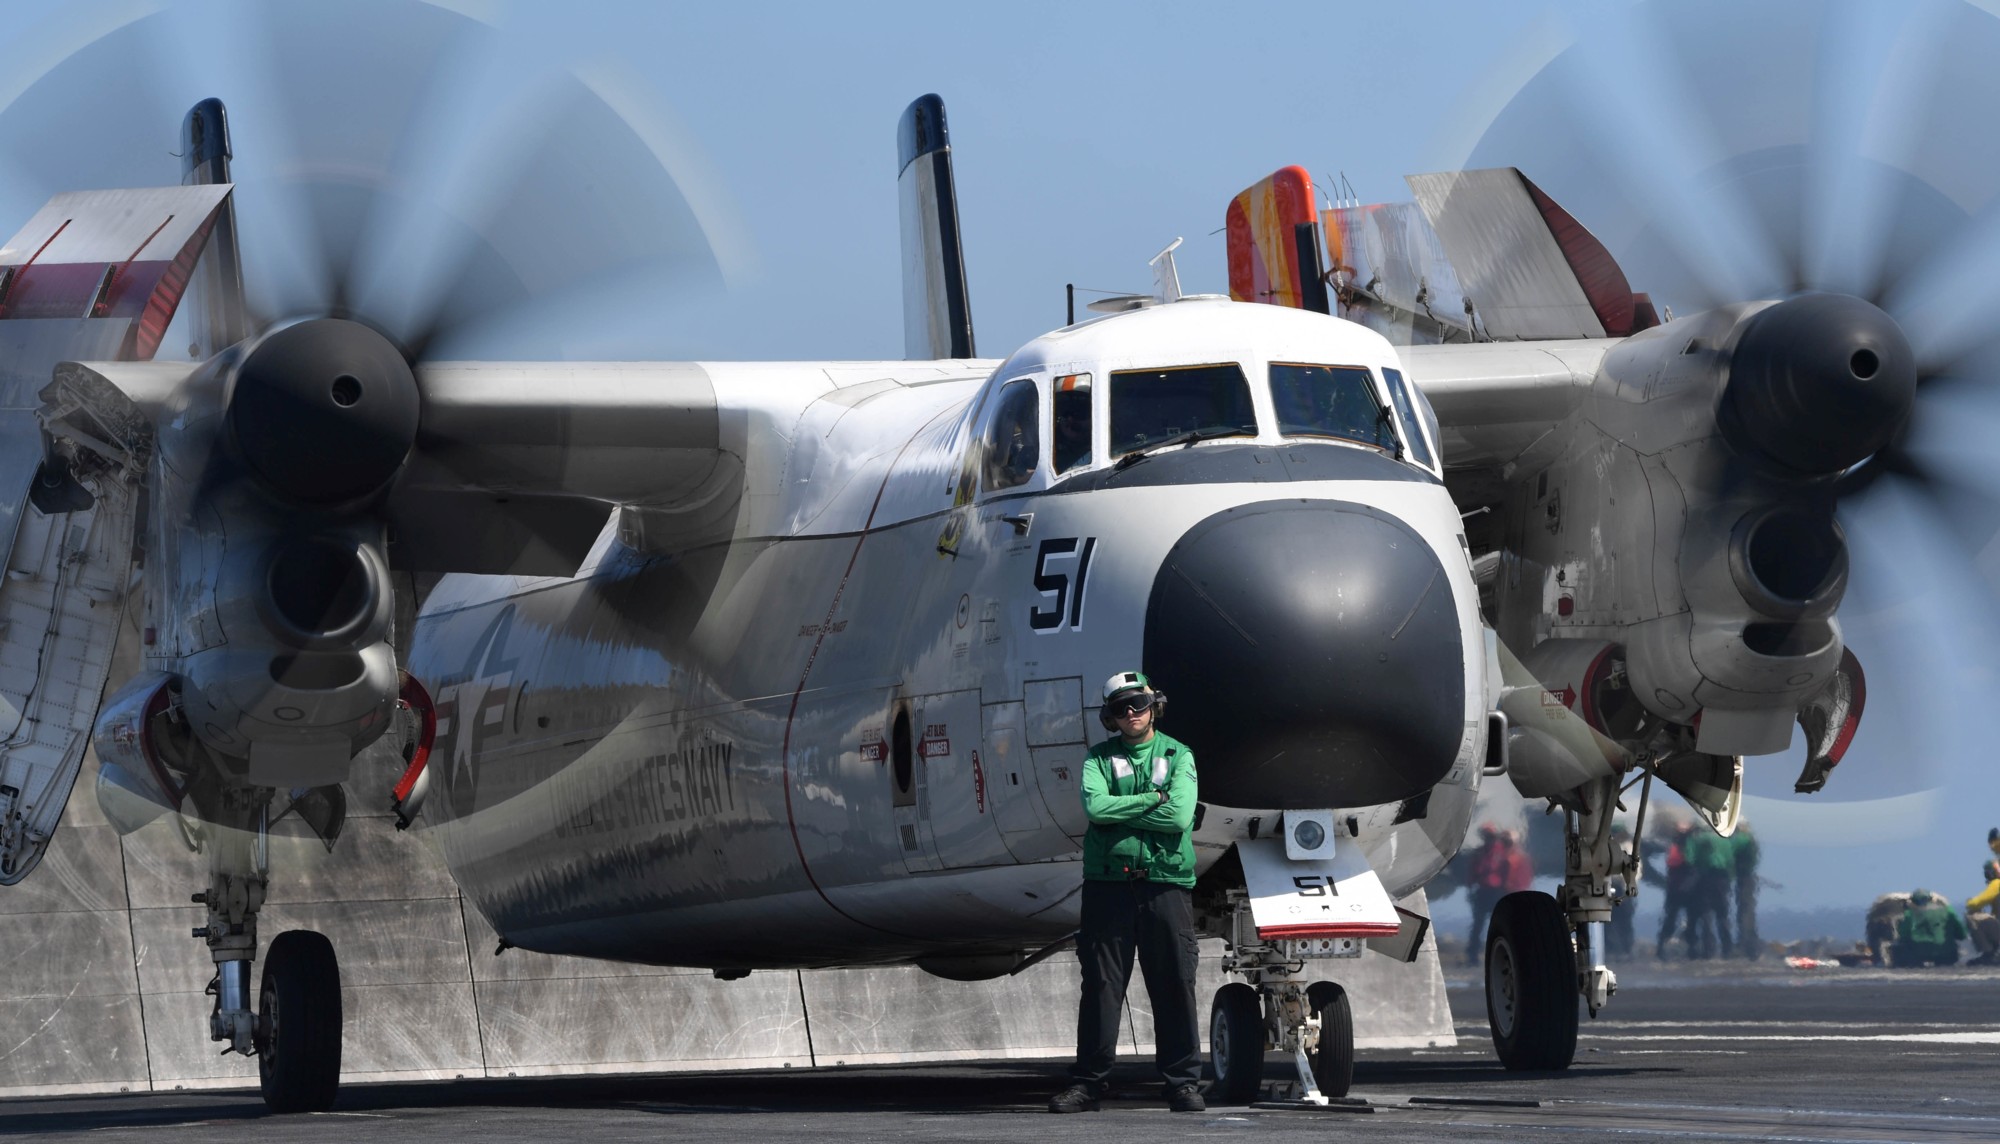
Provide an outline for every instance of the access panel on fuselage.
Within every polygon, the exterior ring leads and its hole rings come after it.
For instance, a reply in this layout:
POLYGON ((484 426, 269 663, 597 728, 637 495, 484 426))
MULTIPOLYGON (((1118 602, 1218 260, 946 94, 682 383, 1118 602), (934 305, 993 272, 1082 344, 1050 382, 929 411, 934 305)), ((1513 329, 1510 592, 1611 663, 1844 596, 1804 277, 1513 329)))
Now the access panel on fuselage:
POLYGON ((938 865, 945 868, 994 865, 1013 862, 997 827, 993 793, 981 757, 981 714, 977 689, 918 697, 912 704, 919 809, 938 865))

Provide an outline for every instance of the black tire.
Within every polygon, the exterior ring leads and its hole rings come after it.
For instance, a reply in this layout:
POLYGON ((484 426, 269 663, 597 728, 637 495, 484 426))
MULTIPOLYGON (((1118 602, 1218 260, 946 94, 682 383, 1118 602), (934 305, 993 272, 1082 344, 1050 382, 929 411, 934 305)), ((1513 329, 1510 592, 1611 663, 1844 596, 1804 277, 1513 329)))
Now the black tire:
POLYGON ((1220 986, 1212 1004, 1209 1038, 1211 1067, 1216 1079, 1209 1097, 1221 1104, 1235 1105, 1248 1103, 1258 1095, 1262 1087, 1265 1037, 1262 1006, 1256 990, 1247 983, 1233 982, 1220 986))
POLYGON ((1577 1043, 1579 994, 1576 982, 1576 956, 1567 920, 1556 900, 1545 892, 1523 891, 1504 896, 1494 908, 1486 943, 1486 1000, 1493 1041, 1501 1063, 1509 1070, 1564 1070, 1572 1064, 1577 1043))
POLYGON ((337 1091, 341 1064, 343 1011, 338 963, 330 941, 315 931, 296 930, 279 933, 265 953, 259 1001, 258 1034, 260 1087, 267 1106, 276 1113, 323 1112, 332 1105, 337 1091))
POLYGON ((1351 1089, 1355 1056, 1351 1005, 1343 987, 1335 983, 1320 981, 1310 985, 1307 992, 1312 1011, 1320 1017, 1319 1044, 1311 1059, 1315 1083, 1323 1095, 1330 1097, 1345 1097, 1351 1089))

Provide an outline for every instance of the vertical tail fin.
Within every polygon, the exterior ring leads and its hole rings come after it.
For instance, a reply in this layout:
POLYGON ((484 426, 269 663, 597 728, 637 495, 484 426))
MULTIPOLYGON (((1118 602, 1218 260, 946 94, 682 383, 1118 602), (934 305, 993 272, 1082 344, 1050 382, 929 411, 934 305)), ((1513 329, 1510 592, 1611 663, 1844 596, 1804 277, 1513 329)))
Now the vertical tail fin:
MULTIPOLYGON (((197 357, 206 358, 248 336, 240 257, 236 236, 233 197, 224 201, 217 215, 194 280, 195 307, 190 316, 197 357)), ((225 184, 231 182, 230 161, 232 156, 225 108, 219 99, 207 98, 192 107, 184 120, 182 138, 182 186, 225 184)))
POLYGON ((943 103, 936 94, 923 95, 904 111, 898 126, 900 220, 906 357, 919 360, 975 357, 973 331, 966 284, 950 148, 943 103))
POLYGON ((1238 301, 1251 301, 1330 312, 1318 257, 1317 218, 1310 176, 1301 166, 1286 166, 1233 197, 1226 211, 1226 235, 1231 298, 1238 301))

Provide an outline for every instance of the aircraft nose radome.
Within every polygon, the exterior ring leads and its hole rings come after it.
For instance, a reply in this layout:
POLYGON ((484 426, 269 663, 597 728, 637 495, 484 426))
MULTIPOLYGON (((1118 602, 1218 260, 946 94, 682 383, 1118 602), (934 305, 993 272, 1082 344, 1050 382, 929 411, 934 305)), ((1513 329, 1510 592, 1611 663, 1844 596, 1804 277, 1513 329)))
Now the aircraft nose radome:
POLYGON ((1374 508, 1343 501, 1294 502, 1241 505, 1209 517, 1188 531, 1169 553, 1153 584, 1145 621, 1144 669, 1171 701, 1161 727, 1196 750, 1203 801, 1232 807, 1296 809, 1374 805, 1415 796, 1445 777, 1457 754, 1463 726, 1464 652, 1449 581, 1433 550, 1401 520, 1374 508))

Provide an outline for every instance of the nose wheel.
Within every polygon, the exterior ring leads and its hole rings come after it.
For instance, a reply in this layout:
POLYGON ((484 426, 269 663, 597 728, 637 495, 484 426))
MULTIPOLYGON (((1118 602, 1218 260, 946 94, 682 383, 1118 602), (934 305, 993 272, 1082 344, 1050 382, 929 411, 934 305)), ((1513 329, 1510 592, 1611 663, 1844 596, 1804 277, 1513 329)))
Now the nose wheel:
POLYGON ((1351 1088, 1355 1058, 1353 1026, 1350 1003, 1343 988, 1334 982, 1318 981, 1308 986, 1307 995, 1311 1009, 1319 1022, 1317 1045, 1310 1055, 1311 1068, 1320 1093, 1330 1098, 1346 1096, 1351 1088))
POLYGON ((338 963, 330 940, 315 931, 295 930, 278 934, 266 952, 261 982, 257 1044, 261 1092, 269 1109, 282 1113, 324 1111, 332 1105, 337 1090, 341 1063, 343 1012, 338 963))
POLYGON ((1210 1028, 1210 1060, 1216 1080, 1209 1096, 1220 1104, 1246 1104, 1257 1097, 1263 1084, 1263 1069, 1266 1041, 1262 1004, 1255 988, 1242 982, 1232 982, 1219 987, 1212 1004, 1210 1028))

